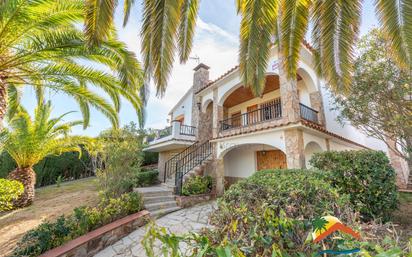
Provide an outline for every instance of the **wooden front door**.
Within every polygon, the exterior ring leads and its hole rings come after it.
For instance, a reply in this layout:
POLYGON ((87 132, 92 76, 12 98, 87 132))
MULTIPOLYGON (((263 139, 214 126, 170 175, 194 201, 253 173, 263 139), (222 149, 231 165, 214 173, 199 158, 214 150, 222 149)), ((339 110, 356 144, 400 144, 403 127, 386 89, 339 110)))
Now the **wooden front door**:
POLYGON ((282 151, 278 150, 271 150, 267 151, 257 151, 257 170, 276 169, 287 169, 286 156, 282 151))
POLYGON ((231 115, 232 125, 231 123, 232 127, 240 127, 241 125, 241 112, 240 111, 238 112, 234 113, 231 115))

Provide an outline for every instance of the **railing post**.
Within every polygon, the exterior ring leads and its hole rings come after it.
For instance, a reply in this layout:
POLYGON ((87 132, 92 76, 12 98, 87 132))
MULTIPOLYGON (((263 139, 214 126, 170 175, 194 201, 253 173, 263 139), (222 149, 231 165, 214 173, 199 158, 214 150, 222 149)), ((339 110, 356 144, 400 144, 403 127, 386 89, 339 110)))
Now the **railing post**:
POLYGON ((181 122, 177 121, 172 121, 172 125, 171 123, 172 129, 172 136, 175 138, 179 136, 180 134, 180 132, 181 122))

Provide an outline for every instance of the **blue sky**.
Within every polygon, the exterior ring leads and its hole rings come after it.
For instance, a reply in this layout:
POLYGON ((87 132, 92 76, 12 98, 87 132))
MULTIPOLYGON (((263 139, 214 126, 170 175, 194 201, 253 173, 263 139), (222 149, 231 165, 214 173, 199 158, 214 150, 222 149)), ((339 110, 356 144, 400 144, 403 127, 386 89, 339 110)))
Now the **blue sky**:
MULTIPOLYGON (((198 56, 202 62, 210 66, 210 79, 215 78, 237 64, 239 23, 240 19, 236 14, 235 5, 235 0, 201 0, 200 10, 192 52, 192 56, 198 56)), ((168 112, 192 84, 193 70, 197 63, 193 60, 189 60, 184 66, 176 62, 169 80, 169 84, 165 95, 162 99, 156 98, 153 86, 151 84, 151 93, 147 107, 147 117, 146 127, 161 128, 167 124, 168 112)), ((116 25, 121 40, 125 42, 131 50, 135 51, 140 61, 140 39, 139 35, 141 20, 141 0, 137 0, 128 25, 122 29, 122 13, 120 9, 116 12, 116 25)), ((73 100, 61 94, 49 93, 46 97, 52 99, 54 116, 73 110, 78 112, 68 115, 65 120, 76 120, 81 118, 77 105, 73 100)), ((93 136, 98 135, 101 131, 111 127, 110 122, 96 110, 91 110, 90 128, 83 130, 80 126, 74 129, 73 133, 93 136)), ((368 30, 377 25, 377 21, 371 0, 365 0, 363 6, 361 34, 365 34, 368 30)), ((120 121, 123 126, 131 121, 137 122, 137 116, 129 103, 123 101, 120 113, 120 121)), ((35 107, 34 92, 30 89, 25 89, 23 97, 23 104, 30 110, 35 107)))

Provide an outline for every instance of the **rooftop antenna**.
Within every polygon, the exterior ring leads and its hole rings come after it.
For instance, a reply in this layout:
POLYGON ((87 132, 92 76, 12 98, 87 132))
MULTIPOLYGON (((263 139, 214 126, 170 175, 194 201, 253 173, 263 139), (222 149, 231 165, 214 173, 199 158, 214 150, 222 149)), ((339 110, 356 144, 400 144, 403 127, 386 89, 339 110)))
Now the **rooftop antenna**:
POLYGON ((200 62, 200 57, 197 55, 196 55, 192 57, 189 57, 189 59, 194 60, 197 62, 198 65, 200 62))

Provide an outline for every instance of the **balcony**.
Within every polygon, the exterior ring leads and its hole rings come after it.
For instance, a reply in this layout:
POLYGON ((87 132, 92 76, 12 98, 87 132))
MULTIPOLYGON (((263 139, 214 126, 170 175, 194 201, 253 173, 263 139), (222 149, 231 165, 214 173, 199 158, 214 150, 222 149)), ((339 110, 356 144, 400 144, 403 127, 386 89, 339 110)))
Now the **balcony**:
POLYGON ((230 118, 220 121, 220 130, 221 132, 237 128, 247 127, 250 126, 283 118, 282 117, 282 111, 280 98, 276 98, 272 104, 262 107, 262 108, 245 113, 239 115, 233 116, 230 118))
MULTIPOLYGON (((272 100, 270 105, 263 106, 259 109, 238 115, 233 116, 224 120, 220 121, 220 132, 226 135, 230 135, 232 130, 240 132, 240 133, 249 131, 251 129, 253 130, 259 127, 265 128, 268 125, 274 125, 272 124, 280 125, 282 122, 282 107, 280 98, 272 100)), ((300 109, 300 113, 301 119, 315 123, 319 124, 318 112, 312 108, 301 103, 299 105, 300 109)))
POLYGON ((164 128, 156 131, 155 135, 150 136, 146 137, 146 142, 149 146, 144 150, 168 150, 178 148, 183 145, 190 144, 195 141, 196 134, 197 130, 196 127, 181 124, 181 122, 177 121, 172 121, 171 125, 164 128))

